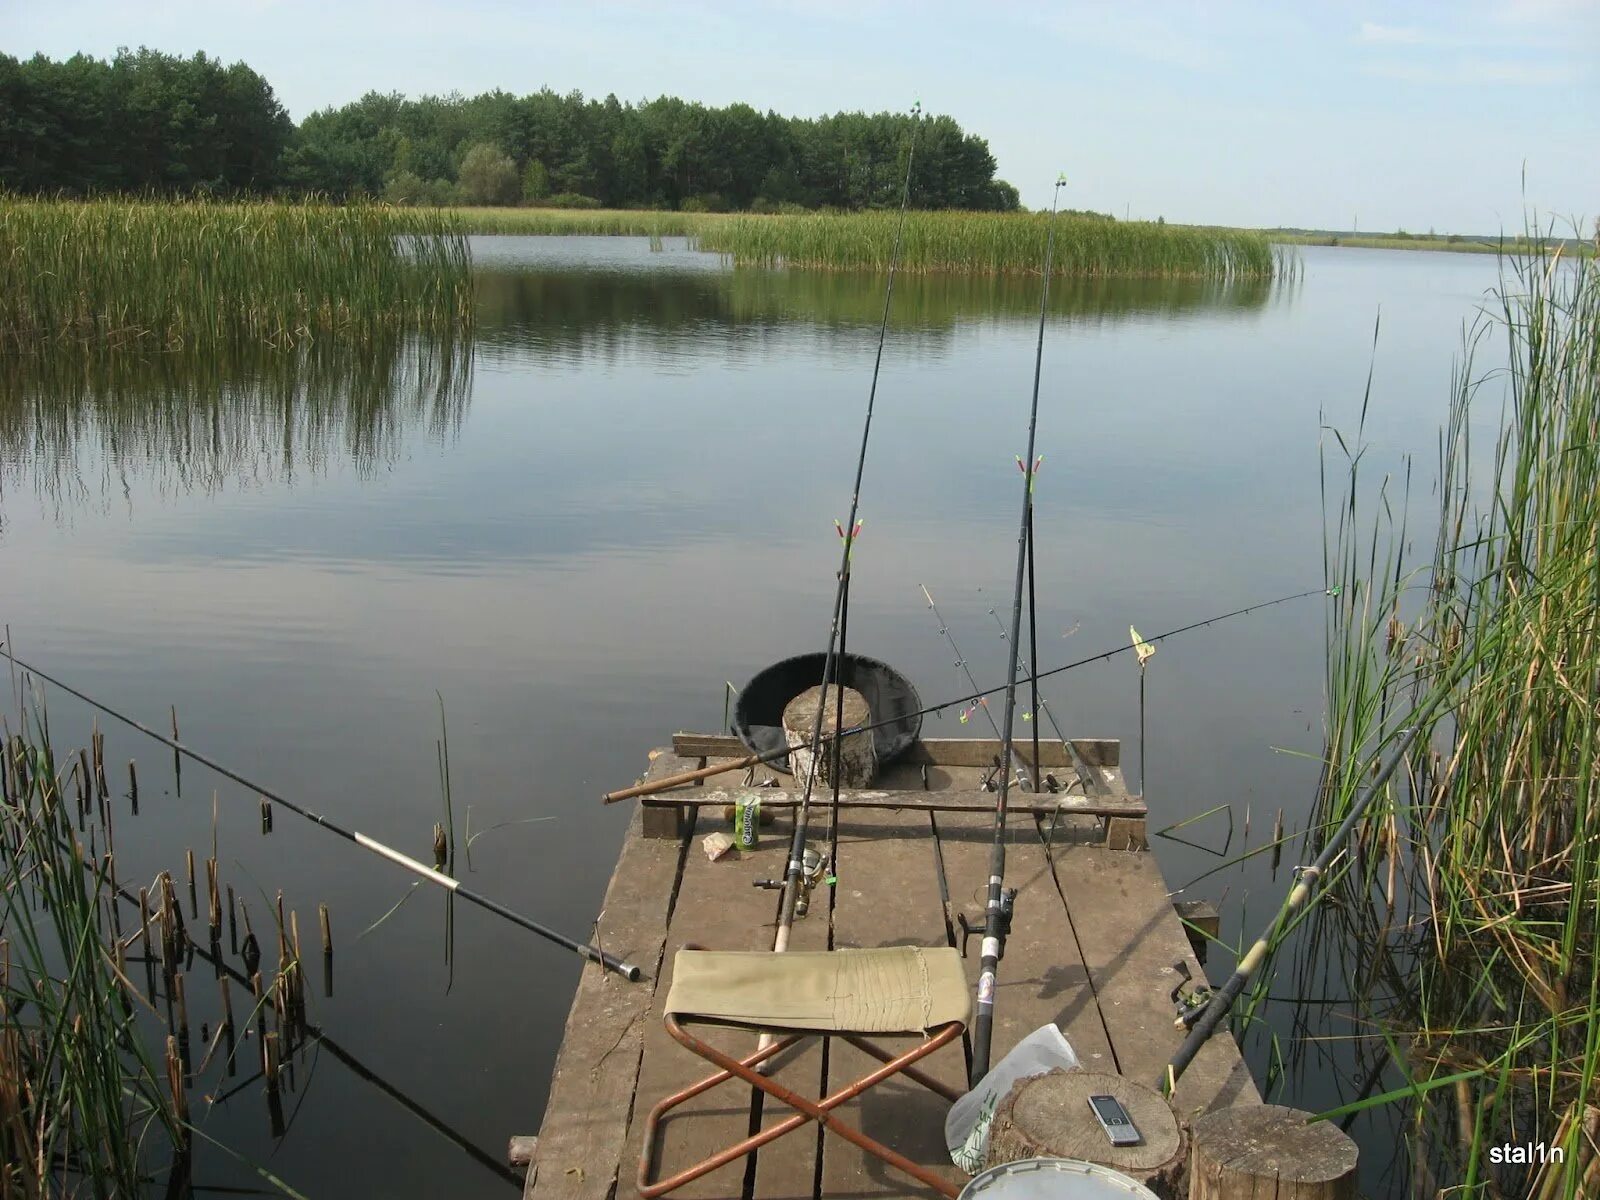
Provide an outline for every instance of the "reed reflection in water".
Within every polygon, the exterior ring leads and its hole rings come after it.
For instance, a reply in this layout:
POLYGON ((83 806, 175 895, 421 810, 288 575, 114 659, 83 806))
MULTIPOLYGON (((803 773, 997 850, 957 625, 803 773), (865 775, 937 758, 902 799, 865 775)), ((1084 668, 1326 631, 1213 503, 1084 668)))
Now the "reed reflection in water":
POLYGON ((58 519, 114 494, 128 495, 135 477, 158 494, 293 482, 300 472, 323 473, 335 459, 347 460, 363 479, 396 460, 409 436, 420 435, 436 443, 453 441, 462 428, 471 391, 472 345, 446 336, 394 333, 362 341, 307 342, 292 350, 263 347, 253 353, 177 353, 146 356, 65 352, 14 359, 0 376, 0 491, 33 490, 58 519))

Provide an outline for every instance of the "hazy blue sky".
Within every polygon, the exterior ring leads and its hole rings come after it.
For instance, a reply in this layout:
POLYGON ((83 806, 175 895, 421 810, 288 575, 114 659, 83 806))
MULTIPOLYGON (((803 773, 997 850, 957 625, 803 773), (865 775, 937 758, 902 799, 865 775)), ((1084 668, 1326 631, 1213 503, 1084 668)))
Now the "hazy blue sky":
POLYGON ((1030 205, 1046 204, 1058 168, 1068 172, 1072 205, 1177 221, 1484 232, 1522 226, 1524 163, 1527 201, 1545 213, 1600 215, 1600 0, 1464 0, 1460 3, 964 4, 927 0, 783 0, 777 3, 537 3, 530 0, 168 0, 0 0, 0 49, 15 55, 112 54, 120 44, 245 60, 267 77, 294 117, 374 90, 412 93, 553 88, 637 100, 666 92, 715 104, 740 101, 790 114, 905 108, 916 98, 988 139, 1003 175, 1030 205))

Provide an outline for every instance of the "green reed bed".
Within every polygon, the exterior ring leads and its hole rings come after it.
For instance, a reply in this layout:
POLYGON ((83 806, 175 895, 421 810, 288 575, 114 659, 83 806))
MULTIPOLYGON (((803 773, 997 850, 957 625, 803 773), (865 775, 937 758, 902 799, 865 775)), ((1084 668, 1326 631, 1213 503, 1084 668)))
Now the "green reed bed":
POLYGON ((1399 485, 1380 501, 1376 519, 1363 520, 1355 465, 1329 541, 1329 580, 1340 587, 1330 619, 1328 751, 1321 819, 1337 821, 1361 785, 1369 757, 1408 725, 1421 699, 1438 686, 1453 688, 1453 703, 1368 822, 1340 881, 1342 919, 1362 925, 1364 944, 1386 946, 1400 981, 1375 1013, 1405 1075, 1401 1088, 1357 1104, 1404 1103, 1414 1194, 1446 1186, 1465 1196, 1569 1197, 1600 1194, 1600 811, 1595 788, 1600 755, 1600 267, 1592 255, 1575 262, 1543 254, 1510 263, 1495 312, 1470 339, 1440 443, 1440 507, 1429 560, 1412 562, 1399 485), (1493 1163, 1490 1147, 1534 1142, 1561 1146, 1561 1164, 1493 1163), (1488 335, 1504 339, 1509 369, 1477 376, 1471 354, 1488 335), (1503 403, 1491 445, 1477 445, 1494 403, 1503 403))
POLYGON ((448 213, 306 203, 37 201, 0 197, 0 350, 13 353, 66 346, 157 351, 261 344, 281 347, 328 335, 361 337, 380 329, 464 326, 473 318, 470 261, 464 236, 448 213))
MULTIPOLYGON (((1268 278, 1291 271, 1294 261, 1287 251, 1276 251, 1264 236, 1256 232, 1098 219, 1065 215, 1057 218, 1055 258, 1061 276, 1164 276, 1206 278, 1268 278)), ((735 215, 706 224, 697 233, 699 248, 729 255, 740 265, 886 270, 891 259, 898 216, 888 211, 849 214, 735 215)), ((1037 273, 1042 266, 1049 214, 911 212, 906 219, 901 268, 912 272, 1037 273)))
MULTIPOLYGON (((640 210, 480 207, 464 207, 437 211, 449 213, 467 233, 478 234, 571 236, 578 235, 670 237, 693 237, 708 225, 727 218, 719 215, 655 210, 640 210)), ((425 214, 431 210, 413 210, 425 214)))
MULTIPOLYGON (((704 214, 646 211, 535 209, 451 209, 471 233, 688 237, 702 250, 723 254, 740 266, 885 271, 891 258, 898 215, 892 212, 773 214, 704 214)), ((1127 276, 1267 279, 1294 272, 1296 259, 1256 231, 1117 221, 1064 214, 1057 221, 1056 262, 1061 276, 1127 276)), ((943 211, 909 213, 900 267, 907 271, 988 274, 1037 274, 1041 267, 1049 216, 1044 214, 943 211)))
POLYGON ((192 926, 186 920, 172 874, 134 880, 116 848, 114 828, 138 817, 137 775, 129 763, 127 792, 114 792, 99 731, 85 748, 56 758, 41 704, 24 714, 22 735, 0 720, 0 1200, 189 1194, 198 1149, 219 1150, 277 1193, 299 1195, 269 1171, 249 1162, 207 1133, 208 1110, 228 1093, 264 1091, 272 1133, 282 1135, 281 1080, 309 1045, 304 978, 293 914, 285 927, 280 892, 275 927, 261 930, 280 947, 275 966, 258 944, 243 902, 238 907, 246 939, 240 945, 234 914, 222 908, 214 824, 201 901, 189 880, 192 926))

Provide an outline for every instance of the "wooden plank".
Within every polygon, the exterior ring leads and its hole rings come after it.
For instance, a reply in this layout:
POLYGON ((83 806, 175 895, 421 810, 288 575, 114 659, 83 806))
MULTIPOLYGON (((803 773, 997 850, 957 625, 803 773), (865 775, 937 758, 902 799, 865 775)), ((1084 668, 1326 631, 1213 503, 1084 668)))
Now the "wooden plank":
POLYGON ((689 840, 644 839, 641 813, 635 812, 605 898, 596 933, 599 945, 640 964, 648 974, 642 982, 629 983, 589 962, 584 966, 567 1021, 534 1157, 526 1178, 525 1196, 540 1200, 607 1200, 617 1182, 646 1027, 656 994, 672 899, 689 840))
MULTIPOLYGON (((1007 826, 1006 886, 1018 888, 1013 926, 998 973, 990 1063, 997 1063, 1021 1038, 1048 1023, 1059 1027, 1087 1070, 1114 1070, 1110 1040, 1073 927, 1032 817, 1012 814, 1007 826)), ((975 814, 938 814, 934 817, 954 907, 968 914, 969 922, 981 926, 987 891, 993 835, 993 819, 975 814)), ((977 987, 980 935, 974 935, 966 962, 970 982, 977 987)))
MULTIPOLYGON (((944 946, 948 944, 930 815, 922 809, 851 812, 840 826, 838 877, 834 914, 835 947, 944 946)), ((942 1129, 949 1102, 910 1080, 887 1081, 838 1109, 841 1117, 916 1162, 937 1168, 958 1186, 966 1179, 950 1162, 942 1129)), ((912 1196, 933 1197, 937 1194, 839 1137, 829 1135, 823 1141, 823 1195, 830 1197, 912 1196)), ((842 1040, 832 1043, 829 1059, 829 1090, 835 1090, 875 1068, 876 1061, 842 1040)), ((919 1066, 932 1076, 964 1090, 967 1065, 959 1042, 940 1049, 919 1066)), ((888 1047, 905 1049, 911 1044, 903 1039, 884 1039, 888 1047)))
MULTIPOLYGON (((947 766, 987 766, 1000 747, 999 740, 978 738, 923 738, 912 745, 898 761, 947 766)), ((748 756, 749 750, 733 735, 678 732, 673 737, 673 749, 679 756, 734 759, 748 756)), ((1095 767, 1116 767, 1120 762, 1120 743, 1119 739, 1073 738, 1073 743, 1086 763, 1095 767)), ((1050 768, 1070 766, 1070 757, 1058 740, 1041 738, 1040 756, 1044 766, 1050 768)), ((1031 736, 1025 752, 1031 760, 1031 736)), ((1023 740, 1017 740, 1018 749, 1023 749, 1023 740)))
MULTIPOLYGON (((1170 993, 1180 977, 1173 964, 1184 960, 1197 980, 1205 977, 1174 911, 1155 856, 1073 844, 1055 849, 1055 877, 1066 899, 1121 1073, 1155 1087, 1185 1034, 1175 1027, 1170 993)), ((1176 1101, 1181 1116, 1189 1117, 1217 1106, 1259 1102, 1259 1096, 1234 1040, 1224 1032, 1207 1043, 1180 1081, 1176 1101)))
MULTIPOLYGON (((643 1146, 642 1127, 650 1106, 713 1072, 713 1068, 671 1039, 661 1022, 661 1007, 671 983, 673 954, 687 942, 712 948, 744 950, 771 949, 779 893, 751 887, 754 878, 782 878, 787 858, 788 837, 764 827, 756 850, 730 854, 717 862, 708 861, 699 843, 709 829, 724 828, 719 816, 713 818, 701 810, 687 851, 656 998, 647 1022, 622 1177, 618 1180, 617 1196, 634 1194, 633 1176, 643 1146)), ((752 1092, 750 1086, 730 1081, 681 1106, 662 1124, 657 1178, 672 1174, 743 1138, 749 1131, 752 1092)), ((747 1161, 741 1158, 672 1193, 683 1200, 735 1200, 743 1195, 747 1161)), ((697 1028, 698 1035, 740 1057, 755 1050, 755 1036, 744 1031, 697 1028)))
MULTIPOLYGON (((992 812, 996 795, 974 786, 983 773, 979 768, 928 768, 931 787, 935 781, 952 782, 957 771, 969 774, 972 779, 965 791, 947 787, 937 791, 855 790, 841 793, 841 809, 882 809, 919 808, 927 811, 960 812, 992 812)), ((1124 794, 1087 797, 1079 793, 1038 793, 1012 788, 1007 801, 1011 813, 1048 815, 1058 811, 1078 815, 1141 819, 1148 813, 1142 797, 1124 794)), ((652 804, 662 807, 728 806, 751 788, 676 789, 651 798, 652 804)), ((763 806, 778 810, 798 808, 804 793, 780 787, 759 789, 763 806)), ((818 787, 812 795, 813 813, 830 807, 831 792, 818 787)))

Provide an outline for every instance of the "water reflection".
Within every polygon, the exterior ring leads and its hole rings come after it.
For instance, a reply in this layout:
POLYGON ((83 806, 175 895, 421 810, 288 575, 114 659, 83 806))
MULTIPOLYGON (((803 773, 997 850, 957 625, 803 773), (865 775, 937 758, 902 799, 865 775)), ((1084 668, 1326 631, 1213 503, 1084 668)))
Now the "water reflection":
POLYGON ((294 481, 298 474, 325 472, 335 460, 347 461, 362 479, 393 462, 413 433, 438 442, 453 440, 462 427, 471 386, 472 347, 432 336, 399 334, 355 345, 345 342, 309 343, 291 352, 265 347, 248 354, 179 353, 154 356, 56 354, 13 360, 0 375, 0 492, 31 488, 60 519, 74 508, 114 494, 131 495, 133 478, 160 494, 294 481))
MULTIPOLYGON (((655 353, 691 346, 700 338, 808 326, 846 335, 874 333, 883 314, 885 277, 872 273, 707 268, 720 260, 675 247, 649 252, 639 243, 624 257, 613 247, 565 247, 555 255, 537 244, 557 239, 478 239, 482 242, 521 241, 522 248, 477 245, 478 340, 497 349, 528 348, 574 361, 593 354, 607 359, 638 340, 655 353)), ((1056 321, 1096 327, 1143 320, 1169 322, 1194 317, 1254 316, 1293 285, 1260 280, 1118 279, 1087 278, 1054 283, 1049 308, 1056 321)), ((909 335, 920 350, 942 350, 963 324, 1032 321, 1039 310, 1039 279, 1014 276, 933 274, 899 276, 889 320, 904 344, 909 335)), ((732 336, 730 342, 755 352, 765 344, 761 338, 732 336)))

